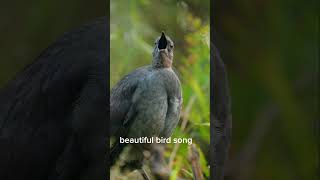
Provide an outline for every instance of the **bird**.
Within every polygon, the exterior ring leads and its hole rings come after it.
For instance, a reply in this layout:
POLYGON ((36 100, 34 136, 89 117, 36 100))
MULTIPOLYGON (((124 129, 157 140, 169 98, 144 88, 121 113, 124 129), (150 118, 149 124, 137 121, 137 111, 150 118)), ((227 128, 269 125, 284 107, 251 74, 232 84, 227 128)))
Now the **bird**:
POLYGON ((28 179, 39 180, 47 179, 52 180, 72 180, 107 179, 105 159, 107 146, 105 142, 108 137, 107 121, 109 88, 107 84, 107 59, 109 59, 108 49, 109 34, 108 36, 109 22, 108 17, 101 17, 74 30, 66 33, 47 48, 29 65, 22 70, 16 77, 0 90, 0 180, 28 179))
MULTIPOLYGON (((172 66, 173 62, 173 58, 174 44, 170 37, 165 35, 163 31, 160 37, 156 38, 152 54, 152 60, 151 64, 138 68, 126 75, 111 89, 110 102, 110 119, 111 125, 110 136, 116 140, 111 146, 110 154, 111 166, 115 164, 123 150, 128 144, 118 142, 119 137, 125 138, 154 137, 162 137, 166 138, 171 136, 179 121, 183 98, 182 97, 182 90, 180 81, 172 66)), ((125 160, 124 167, 128 165, 133 169, 141 169, 143 160, 143 150, 148 149, 148 145, 144 144, 136 144, 132 146, 132 150, 129 154, 129 160, 125 160)))
POLYGON ((211 49, 210 54, 211 60, 213 65, 209 68, 212 73, 211 80, 211 92, 210 96, 212 106, 210 106, 211 118, 211 124, 210 129, 212 133, 210 140, 210 160, 212 168, 210 168, 211 172, 210 173, 212 178, 218 180, 224 180, 225 165, 228 157, 228 153, 231 141, 232 127, 231 99, 228 81, 227 75, 227 71, 223 60, 216 46, 211 41, 211 49))

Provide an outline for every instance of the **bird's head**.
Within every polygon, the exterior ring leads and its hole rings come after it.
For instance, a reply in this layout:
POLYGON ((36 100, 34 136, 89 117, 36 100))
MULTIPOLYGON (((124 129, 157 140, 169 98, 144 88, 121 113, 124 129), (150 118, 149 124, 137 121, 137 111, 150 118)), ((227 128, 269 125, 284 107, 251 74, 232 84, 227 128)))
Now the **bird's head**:
POLYGON ((168 36, 167 37, 163 31, 162 34, 160 37, 159 36, 155 42, 154 50, 153 51, 153 64, 152 62, 153 67, 158 68, 169 68, 172 66, 173 58, 174 43, 173 42, 168 36))

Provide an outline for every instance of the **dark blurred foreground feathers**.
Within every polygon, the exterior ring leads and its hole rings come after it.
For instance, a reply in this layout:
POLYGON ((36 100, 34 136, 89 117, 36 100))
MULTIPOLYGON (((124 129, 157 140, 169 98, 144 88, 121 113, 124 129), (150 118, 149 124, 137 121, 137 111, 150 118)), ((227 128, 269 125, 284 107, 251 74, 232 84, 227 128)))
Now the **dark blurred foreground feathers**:
POLYGON ((54 180, 91 179, 106 179, 104 158, 105 154, 105 149, 107 107, 107 62, 108 23, 106 18, 102 18, 63 36, 41 53, 37 59, 20 73, 0 91, 0 180, 30 179, 37 180, 50 179, 54 180))
POLYGON ((218 180, 222 180, 224 175, 224 168, 230 142, 231 138, 231 125, 232 121, 231 110, 231 99, 229 94, 229 90, 227 76, 225 69, 224 64, 217 49, 215 45, 211 44, 211 62, 214 62, 211 66, 211 83, 211 99, 211 108, 210 106, 211 114, 211 137, 210 142, 211 170, 211 178, 218 180))

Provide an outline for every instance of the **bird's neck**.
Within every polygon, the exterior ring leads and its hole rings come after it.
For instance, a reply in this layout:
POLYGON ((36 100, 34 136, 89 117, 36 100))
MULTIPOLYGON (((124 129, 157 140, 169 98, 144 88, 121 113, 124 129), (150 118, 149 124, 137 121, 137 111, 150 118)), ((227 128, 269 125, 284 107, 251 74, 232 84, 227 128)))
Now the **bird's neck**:
POLYGON ((172 66, 172 60, 170 58, 166 57, 164 57, 157 59, 153 59, 152 63, 152 67, 155 68, 171 68, 172 66))

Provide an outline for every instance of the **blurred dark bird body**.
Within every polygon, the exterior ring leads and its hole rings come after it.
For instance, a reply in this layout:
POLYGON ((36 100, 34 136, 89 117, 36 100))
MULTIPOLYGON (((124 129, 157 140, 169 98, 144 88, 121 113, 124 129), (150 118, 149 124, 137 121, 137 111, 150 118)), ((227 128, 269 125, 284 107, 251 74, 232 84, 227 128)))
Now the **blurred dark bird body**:
POLYGON ((49 47, 31 64, 20 73, 0 91, 0 180, 7 180, 26 179, 41 180, 48 179, 53 180, 106 179, 105 160, 105 143, 107 136, 107 127, 106 123, 108 98, 107 93, 107 46, 108 38, 107 34, 109 24, 105 17, 66 34, 49 47))
MULTIPOLYGON (((171 67, 173 58, 173 43, 170 38, 165 36, 163 32, 161 37, 156 41, 153 53, 153 60, 152 65, 139 68, 127 75, 114 86, 111 92, 110 102, 111 124, 111 136, 115 137, 116 141, 111 150, 111 155, 112 165, 116 160, 121 152, 126 145, 119 143, 119 137, 127 137, 131 138, 146 137, 151 137, 155 136, 160 137, 169 137, 175 128, 179 120, 182 101, 182 95, 180 82, 177 76, 171 67)), ((137 150, 142 156, 142 151, 137 150)))
POLYGON ((212 78, 211 88, 213 92, 211 94, 211 104, 214 104, 210 107, 211 113, 211 135, 210 152, 212 168, 211 168, 211 178, 218 180, 223 180, 224 178, 225 166, 231 140, 232 121, 231 104, 231 98, 229 92, 229 88, 226 69, 223 61, 219 54, 218 50, 212 42, 211 47, 211 51, 210 55, 214 66, 211 66, 212 78))

